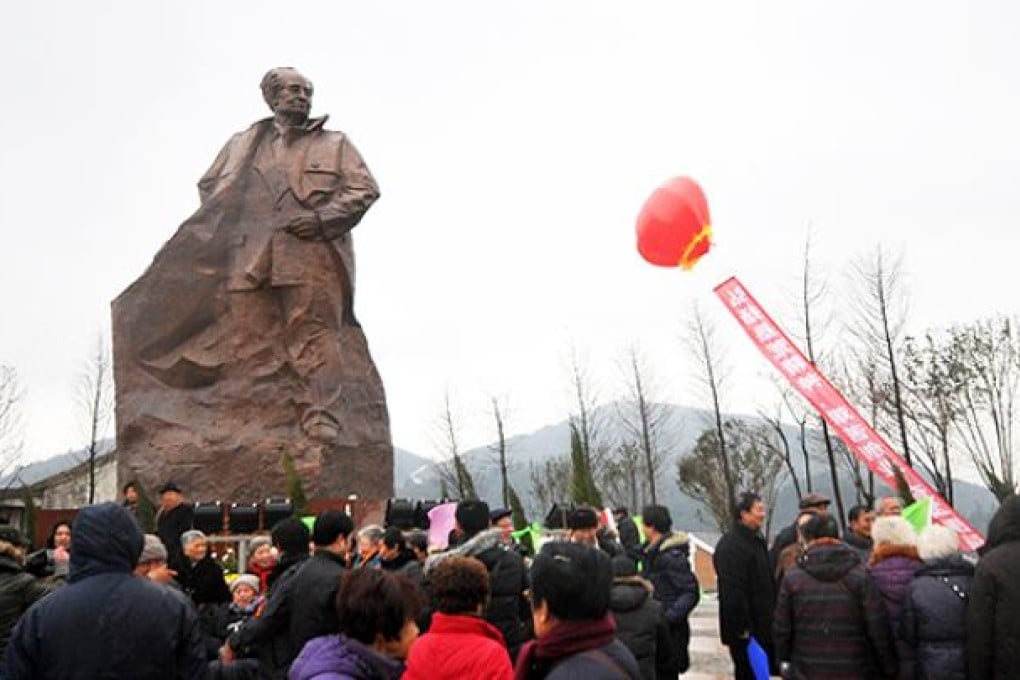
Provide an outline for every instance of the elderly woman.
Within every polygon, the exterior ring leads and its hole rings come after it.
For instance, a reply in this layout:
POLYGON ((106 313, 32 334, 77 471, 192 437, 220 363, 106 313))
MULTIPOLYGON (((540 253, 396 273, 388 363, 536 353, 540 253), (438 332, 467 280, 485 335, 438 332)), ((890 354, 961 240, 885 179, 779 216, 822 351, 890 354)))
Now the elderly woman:
POLYGON ((381 566, 383 542, 385 532, 381 526, 373 524, 364 527, 358 531, 357 538, 358 552, 354 566, 358 568, 377 568, 381 566))
POLYGON ((923 564, 908 587, 903 604, 900 637, 915 653, 915 678, 924 679, 966 680, 966 609, 975 567, 965 560, 959 551, 957 534, 947 527, 933 525, 926 528, 918 538, 917 550, 923 564))
POLYGON ((403 662, 419 633, 415 619, 421 607, 418 587, 404 576, 376 569, 364 569, 347 572, 343 577, 336 599, 336 609, 340 633, 312 638, 305 645, 291 667, 289 676, 290 680, 310 680, 318 678, 333 680, 397 680, 404 671, 403 662))
POLYGON ((521 649, 516 664, 514 677, 518 680, 583 678, 590 680, 641 679, 635 656, 616 638, 616 627, 609 612, 612 569, 609 556, 602 550, 564 541, 553 541, 545 544, 534 560, 531 568, 533 621, 537 640, 526 643, 521 649))
POLYGON ((189 596, 199 609, 200 613, 205 614, 205 605, 218 605, 231 601, 231 594, 225 581, 223 572, 209 554, 207 536, 199 530, 188 530, 181 535, 181 545, 186 559, 184 564, 177 574, 177 579, 183 591, 189 596))
POLYGON ((246 567, 247 573, 256 576, 259 580, 260 592, 267 593, 273 572, 276 566, 276 557, 273 550, 271 536, 261 535, 251 539, 248 545, 249 557, 246 567))
POLYGON ((900 622, 902 609, 907 589, 921 565, 916 546, 917 534, 908 521, 899 515, 886 515, 876 519, 872 527, 873 551, 869 563, 869 571, 882 596, 890 626, 896 641, 899 664, 899 679, 910 680, 914 679, 914 649, 905 643, 900 636, 900 622))

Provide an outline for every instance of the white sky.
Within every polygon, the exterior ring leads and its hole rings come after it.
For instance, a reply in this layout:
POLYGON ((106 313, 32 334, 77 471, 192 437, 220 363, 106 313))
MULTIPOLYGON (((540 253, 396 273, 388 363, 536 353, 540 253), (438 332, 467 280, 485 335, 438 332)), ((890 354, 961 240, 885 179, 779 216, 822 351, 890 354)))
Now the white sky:
MULTIPOLYGON (((144 270, 157 250, 198 204, 195 184, 228 136, 267 114, 257 86, 266 68, 293 64, 316 83, 315 111, 352 136, 381 185, 383 197, 357 229, 358 310, 387 389, 395 444, 427 455, 444 390, 450 388, 470 446, 493 438, 484 410, 489 393, 509 397, 511 433, 563 419, 569 407, 564 360, 572 343, 586 353, 607 398, 615 396, 616 358, 633 341, 644 346, 671 402, 698 404, 680 331, 694 299, 713 313, 723 311, 708 291, 734 273, 786 324, 804 236, 812 224, 820 267, 831 271, 834 287, 849 259, 881 243, 905 250, 914 328, 1018 311, 1014 278, 1020 193, 1015 187, 1020 152, 1020 6, 1007 2, 517 2, 390 2, 267 3, 263 2, 22 2, 5 9, 0 44, 5 71, 0 105, 5 141, 0 160, 0 288, 3 302, 0 361, 17 367, 25 389, 27 457, 38 458, 79 445, 73 396, 75 377, 100 331, 109 328, 109 302, 144 270), (634 218, 655 186, 678 173, 696 177, 708 194, 718 246, 692 274, 652 268, 639 260, 634 247, 634 218)), ((727 406, 747 410, 772 396, 754 377, 765 368, 734 322, 717 315, 737 368, 727 406)))

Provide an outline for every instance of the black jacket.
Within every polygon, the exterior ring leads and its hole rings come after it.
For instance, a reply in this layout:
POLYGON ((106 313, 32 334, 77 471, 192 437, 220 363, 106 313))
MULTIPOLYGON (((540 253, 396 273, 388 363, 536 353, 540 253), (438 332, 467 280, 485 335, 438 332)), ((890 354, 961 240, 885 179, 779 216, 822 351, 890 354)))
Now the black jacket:
POLYGON ((1020 496, 1012 495, 1004 501, 989 524, 987 540, 975 572, 967 610, 967 660, 970 677, 986 679, 1015 678, 1020 665, 1020 496))
POLYGON ((873 548, 873 541, 869 538, 861 537, 847 529, 843 539, 844 543, 858 552, 861 557, 863 562, 867 564, 873 548))
POLYGON ((422 570, 421 565, 413 551, 408 548, 404 547, 393 560, 380 560, 380 569, 405 575, 417 584, 420 584, 422 579, 422 570))
POLYGON ((719 603, 720 638, 725 645, 739 643, 747 634, 751 634, 764 646, 771 646, 775 595, 773 573, 764 538, 740 522, 735 522, 734 526, 718 542, 712 559, 716 571, 719 603))
POLYGON ((177 580, 183 590, 197 606, 208 604, 217 605, 230 602, 231 595, 222 570, 208 554, 204 558, 195 563, 186 560, 182 568, 178 571, 177 580))
POLYGON ((670 532, 645 548, 643 560, 643 575, 652 583, 654 598, 662 604, 665 618, 669 626, 672 645, 672 657, 659 659, 658 670, 661 675, 674 676, 686 671, 689 666, 688 648, 690 640, 689 614, 698 603, 700 596, 699 584, 690 567, 689 554, 689 538, 682 532, 670 532))
POLYGON ((904 599, 900 623, 900 638, 908 645, 916 650, 915 678, 921 679, 967 680, 965 647, 966 643, 966 609, 975 567, 958 556, 954 557, 927 563, 917 572, 914 579, 908 586, 904 599))
POLYGON ((194 514, 193 507, 189 504, 183 503, 167 512, 158 511, 156 518, 156 535, 160 538, 167 550, 168 555, 167 562, 170 569, 180 572, 187 561, 180 540, 183 533, 193 528, 194 514))
POLYGON ((651 596, 652 586, 647 580, 637 576, 615 578, 610 593, 610 608, 617 627, 617 638, 631 651, 638 663, 642 677, 646 680, 657 680, 656 669, 658 665, 668 666, 675 653, 668 623, 665 618, 662 605, 651 596))
POLYGON ((292 600, 291 588, 293 580, 304 564, 311 558, 303 554, 300 560, 281 570, 274 571, 276 578, 264 610, 259 617, 250 619, 229 637, 229 645, 236 655, 258 657, 260 678, 267 680, 285 680, 289 667, 302 648, 296 645, 291 636, 292 600))
POLYGON ((337 618, 335 602, 341 579, 346 569, 343 557, 319 548, 312 557, 301 565, 290 584, 290 600, 291 606, 290 635, 298 653, 306 642, 314 637, 335 634, 339 631, 339 622, 337 618))
POLYGON ((131 678, 136 679, 205 678, 207 669, 198 620, 189 602, 180 592, 131 575, 143 543, 142 533, 130 513, 115 503, 105 503, 81 509, 73 525, 74 544, 68 585, 39 600, 23 617, 11 635, 1 676, 10 680, 60 678, 131 678))
POLYGON ((25 572, 20 564, 16 561, 13 546, 5 541, 0 541, 0 659, 5 651, 11 631, 19 619, 35 601, 52 590, 54 586, 43 582, 25 572))

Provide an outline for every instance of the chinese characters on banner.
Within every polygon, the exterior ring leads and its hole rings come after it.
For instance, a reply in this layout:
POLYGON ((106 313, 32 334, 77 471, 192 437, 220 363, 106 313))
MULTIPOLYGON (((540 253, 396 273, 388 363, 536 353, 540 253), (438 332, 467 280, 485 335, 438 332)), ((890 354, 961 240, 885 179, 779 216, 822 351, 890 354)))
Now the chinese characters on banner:
POLYGON ((895 468, 899 468, 915 498, 927 496, 932 499, 932 521, 950 528, 958 533, 962 548, 976 551, 984 542, 982 535, 962 517, 921 477, 886 442, 858 413, 835 387, 803 355, 736 278, 730 278, 715 288, 716 293, 758 348, 774 366, 822 416, 861 461, 891 488, 896 488, 895 468))

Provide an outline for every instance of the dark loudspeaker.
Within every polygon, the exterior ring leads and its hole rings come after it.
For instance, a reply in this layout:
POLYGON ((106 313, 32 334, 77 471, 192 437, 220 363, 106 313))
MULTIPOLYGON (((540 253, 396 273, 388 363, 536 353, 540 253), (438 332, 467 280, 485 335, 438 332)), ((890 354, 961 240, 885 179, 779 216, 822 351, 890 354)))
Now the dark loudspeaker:
POLYGON ((429 499, 418 501, 415 512, 416 516, 416 526, 421 529, 428 530, 430 526, 430 522, 428 512, 445 501, 429 499))
POLYGON ((229 519, 228 524, 230 532, 234 534, 248 534, 256 532, 259 526, 259 514, 257 504, 244 504, 232 503, 228 511, 229 519))
POLYGON ((221 533, 224 529, 223 507, 222 503, 218 501, 212 502, 196 502, 194 506, 194 512, 193 527, 201 531, 206 534, 216 534, 221 533))
POLYGON ((262 507, 263 513, 263 517, 261 527, 265 530, 270 530, 279 522, 292 516, 294 511, 293 504, 290 499, 274 499, 270 498, 265 500, 262 507))
POLYGON ((554 530, 567 528, 567 519, 570 513, 575 509, 572 503, 561 502, 554 504, 546 516, 543 523, 546 529, 554 530))
POLYGON ((416 525, 415 507, 412 499, 390 498, 387 502, 385 521, 386 526, 395 526, 403 530, 414 528, 416 525))

